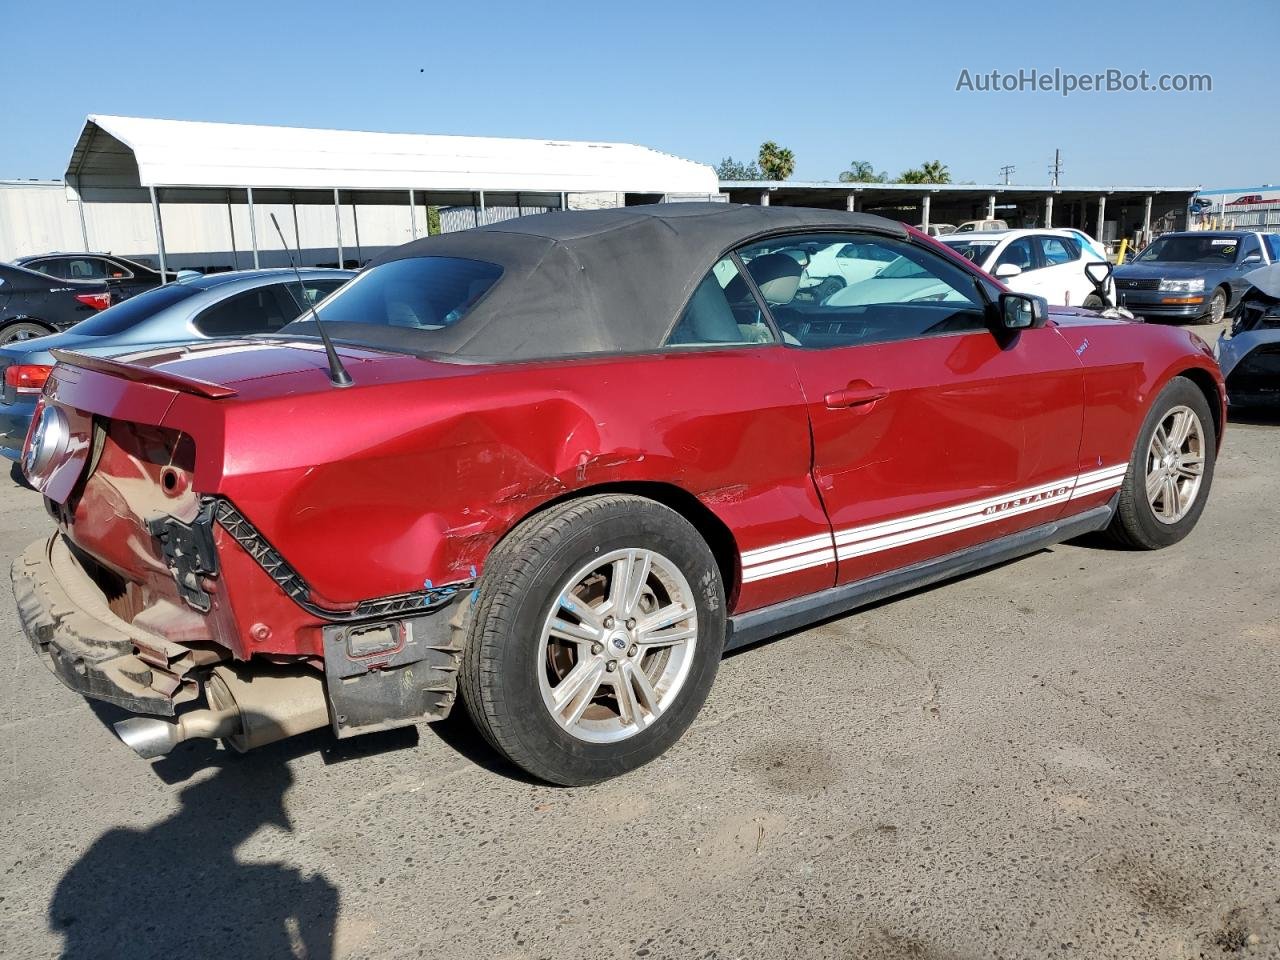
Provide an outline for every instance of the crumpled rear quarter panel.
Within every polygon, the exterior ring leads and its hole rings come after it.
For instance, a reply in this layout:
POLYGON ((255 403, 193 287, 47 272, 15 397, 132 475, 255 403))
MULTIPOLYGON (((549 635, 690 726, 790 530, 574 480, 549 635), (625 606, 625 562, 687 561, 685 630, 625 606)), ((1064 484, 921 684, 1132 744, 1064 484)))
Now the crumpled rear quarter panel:
MULTIPOLYGON (((232 500, 308 582, 318 603, 339 605, 471 578, 495 542, 520 519, 553 498, 601 484, 644 481, 670 482, 700 497, 731 529, 750 540, 755 529, 766 542, 828 530, 809 477, 809 428, 795 374, 781 349, 738 349, 730 366, 708 352, 495 367, 452 366, 450 375, 431 378, 241 404, 223 401, 227 450, 216 491, 232 500)), ((214 401, 183 396, 168 419, 177 424, 214 401)), ((755 602, 772 602, 763 584, 755 602)))

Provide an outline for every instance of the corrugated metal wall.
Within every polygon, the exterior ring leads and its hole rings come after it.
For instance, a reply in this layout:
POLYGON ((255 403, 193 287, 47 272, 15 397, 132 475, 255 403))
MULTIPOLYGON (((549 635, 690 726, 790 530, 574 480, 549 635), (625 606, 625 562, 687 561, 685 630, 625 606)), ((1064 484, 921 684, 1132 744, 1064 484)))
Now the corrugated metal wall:
MULTIPOLYGON (((0 182, 0 260, 53 251, 79 251, 87 249, 133 257, 158 266, 152 209, 148 202, 85 202, 83 232, 79 205, 61 183, 47 182, 0 182)), ((253 264, 248 204, 171 202, 162 198, 161 209, 168 266, 175 268, 249 269, 253 264)), ((260 266, 288 266, 288 259, 269 217, 274 213, 289 243, 301 245, 303 265, 336 265, 338 238, 333 205, 321 203, 264 202, 254 191, 260 266)), ((403 206, 392 203, 349 203, 349 192, 344 191, 340 217, 344 263, 363 263, 388 248, 413 239, 407 190, 403 206)), ((439 206, 441 231, 448 232, 557 209, 560 198, 552 194, 495 194, 482 212, 471 206, 439 206)), ((569 193, 569 209, 590 209, 625 205, 625 193, 569 193)), ((413 215, 418 237, 427 234, 428 208, 424 194, 418 193, 413 215)))
MULTIPOLYGON (((0 184, 0 260, 53 251, 78 251, 86 249, 78 205, 59 182, 4 182, 0 184)), ((248 206, 244 203, 182 203, 165 201, 161 205, 167 260, 174 267, 245 269, 253 266, 248 206)), ((261 266, 285 266, 289 262, 269 218, 274 212, 290 245, 300 238, 304 265, 336 264, 337 231, 333 205, 300 203, 256 202, 257 237, 261 266)), ((85 202, 84 223, 89 249, 139 258, 156 265, 158 258, 151 206, 145 202, 85 202)), ((404 206, 344 202, 341 207, 343 260, 363 262, 384 249, 410 241, 412 237, 407 191, 404 206)), ((419 201, 415 211, 418 236, 426 235, 427 206, 419 201)))
POLYGON ((7 261, 19 256, 51 250, 83 250, 83 243, 77 206, 66 199, 66 191, 61 183, 0 183, 0 260, 7 261))

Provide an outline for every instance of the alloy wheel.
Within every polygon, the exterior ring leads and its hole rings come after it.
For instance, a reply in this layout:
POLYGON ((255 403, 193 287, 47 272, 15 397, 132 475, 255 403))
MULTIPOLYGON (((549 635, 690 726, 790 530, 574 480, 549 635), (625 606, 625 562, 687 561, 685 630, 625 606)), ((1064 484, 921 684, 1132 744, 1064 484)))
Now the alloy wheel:
POLYGON ((595 559, 568 577, 556 597, 542 629, 536 666, 543 703, 558 725, 576 738, 595 743, 616 742, 634 736, 655 723, 680 694, 690 671, 698 635, 696 604, 690 584, 675 564, 654 550, 622 548, 595 559))
POLYGON ((1187 406, 1179 405, 1170 409, 1155 427, 1149 446, 1146 465, 1146 490, 1148 502, 1156 519, 1165 524, 1175 524, 1188 514, 1198 495, 1202 482, 1205 460, 1205 432, 1199 416, 1187 406))

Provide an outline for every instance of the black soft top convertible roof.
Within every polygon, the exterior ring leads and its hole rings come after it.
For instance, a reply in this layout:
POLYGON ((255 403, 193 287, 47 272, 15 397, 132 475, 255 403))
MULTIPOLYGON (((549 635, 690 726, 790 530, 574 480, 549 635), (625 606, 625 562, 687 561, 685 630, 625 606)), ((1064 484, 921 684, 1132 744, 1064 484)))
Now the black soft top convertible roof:
MULTIPOLYGON (((418 240, 391 250, 370 262, 369 267, 405 258, 431 256, 464 258, 495 263, 503 268, 503 278, 455 326, 431 331, 384 327, 376 334, 379 344, 479 360, 519 360, 604 352, 639 352, 658 349, 706 271, 731 249, 765 235, 781 231, 856 230, 905 239, 908 231, 900 224, 874 215, 792 207, 766 207, 713 203, 678 203, 589 211, 552 212, 418 240)), ((334 335, 343 339, 361 324, 341 323, 334 335)))

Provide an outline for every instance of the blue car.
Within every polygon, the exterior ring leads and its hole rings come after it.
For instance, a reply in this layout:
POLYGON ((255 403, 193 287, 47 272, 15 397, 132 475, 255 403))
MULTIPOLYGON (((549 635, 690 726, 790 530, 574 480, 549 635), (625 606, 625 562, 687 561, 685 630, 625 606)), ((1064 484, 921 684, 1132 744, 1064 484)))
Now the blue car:
POLYGON ((11 343, 0 348, 0 371, 3 375, 3 391, 0 395, 0 453, 13 460, 19 459, 36 402, 56 361, 49 351, 60 348, 92 355, 105 355, 177 342, 270 333, 294 319, 310 305, 331 294, 355 275, 352 271, 328 269, 302 269, 302 290, 292 270, 273 269, 235 272, 186 278, 146 291, 81 322, 66 332, 11 343))
POLYGON ((1280 236, 1249 231, 1193 231, 1166 234, 1156 239, 1129 263, 1115 269, 1114 278, 1119 304, 1147 320, 1220 323, 1250 286, 1245 274, 1280 260, 1280 236))

